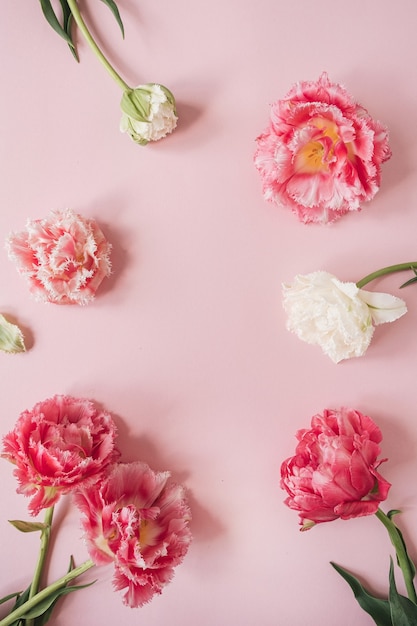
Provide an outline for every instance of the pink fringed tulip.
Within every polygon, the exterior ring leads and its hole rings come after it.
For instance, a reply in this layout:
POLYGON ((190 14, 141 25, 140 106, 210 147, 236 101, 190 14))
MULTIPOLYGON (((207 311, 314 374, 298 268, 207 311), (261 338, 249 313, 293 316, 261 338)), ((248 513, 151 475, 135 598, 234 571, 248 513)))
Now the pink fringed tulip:
POLYGON ((376 471, 382 461, 376 459, 380 453, 381 432, 371 418, 353 409, 343 408, 339 410, 324 410, 322 415, 315 415, 311 421, 311 429, 298 431, 296 435, 298 442, 295 455, 282 463, 281 470, 281 487, 287 492, 288 496, 285 502, 290 508, 299 512, 303 531, 317 523, 331 521, 338 518, 347 519, 376 513, 380 502, 386 499, 391 485, 376 471))
POLYGON ((2 457, 16 465, 14 473, 19 483, 18 492, 32 497, 29 506, 30 513, 37 515, 40 510, 54 505, 62 494, 70 492, 82 482, 94 483, 107 466, 120 456, 115 447, 116 427, 109 413, 96 409, 92 402, 63 395, 57 395, 51 398, 36 404, 33 409, 24 411, 18 419, 15 428, 4 437, 2 457))
POLYGON ((62 211, 51 211, 48 217, 38 220, 28 220, 24 231, 10 234, 6 242, 9 258, 14 261, 20 274, 27 279, 31 293, 39 301, 63 304, 87 304, 93 300, 97 289, 103 280, 111 271, 110 256, 111 247, 95 221, 74 213, 70 208, 62 211))
POLYGON ((318 81, 296 83, 284 99, 275 102, 272 106, 269 126, 257 139, 258 146, 254 158, 255 164, 262 178, 264 198, 288 206, 302 222, 317 222, 324 223, 333 221, 349 211, 358 211, 362 202, 371 200, 379 189, 381 164, 391 156, 387 130, 382 124, 374 120, 362 106, 354 102, 343 87, 329 81, 327 74, 323 72, 318 81))
POLYGON ((118 590, 127 589, 123 602, 131 607, 138 607, 151 600, 154 594, 160 593, 173 576, 173 568, 181 562, 187 551, 191 540, 189 525, 191 517, 182 485, 168 484, 169 472, 158 473, 151 470, 144 462, 134 462, 126 464, 115 464, 98 486, 82 485, 75 495, 75 501, 83 515, 83 526, 90 556, 97 565, 115 562, 114 586, 118 590))

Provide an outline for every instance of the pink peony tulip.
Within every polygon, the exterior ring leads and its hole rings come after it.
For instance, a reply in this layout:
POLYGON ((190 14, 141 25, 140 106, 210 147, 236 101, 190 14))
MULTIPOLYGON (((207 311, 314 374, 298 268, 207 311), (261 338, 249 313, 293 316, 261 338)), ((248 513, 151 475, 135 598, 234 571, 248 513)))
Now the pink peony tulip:
POLYGON ((15 428, 3 438, 3 457, 16 465, 14 473, 20 483, 17 492, 32 497, 29 506, 30 513, 37 515, 41 509, 49 507, 56 503, 61 495, 71 491, 82 482, 93 483, 108 465, 119 458, 119 453, 115 447, 116 427, 109 413, 96 409, 92 402, 63 395, 57 395, 35 405, 32 410, 24 411, 18 419, 15 428))
POLYGON ((61 211, 52 211, 47 218, 39 220, 28 220, 24 231, 9 235, 6 245, 10 259, 15 262, 19 273, 26 278, 31 292, 37 300, 63 304, 87 304, 93 300, 97 289, 105 277, 109 276, 111 269, 110 258, 111 246, 106 240, 95 220, 85 218, 69 209, 61 211))
POLYGON ((382 460, 376 460, 380 452, 381 432, 371 418, 353 409, 343 408, 339 410, 324 410, 322 415, 315 415, 311 421, 311 428, 298 431, 296 435, 299 442, 296 448, 296 454, 281 464, 281 487, 289 493, 285 503, 291 508, 299 512, 303 531, 317 523, 331 521, 338 518, 345 519, 376 513, 380 502, 386 499, 391 485, 376 471, 382 460))
POLYGON ((172 483, 168 485, 169 472, 158 473, 151 470, 144 462, 135 462, 126 464, 115 464, 109 471, 108 476, 101 481, 99 488, 82 485, 75 495, 75 501, 83 515, 83 526, 90 556, 97 565, 115 562, 114 586, 117 590, 126 589, 123 602, 130 607, 138 607, 146 603, 170 581, 173 575, 173 568, 181 562, 187 551, 191 540, 189 525, 191 517, 183 487, 172 483))
POLYGON ((332 222, 347 212, 360 210, 360 204, 373 198, 379 189, 381 164, 391 156, 387 130, 381 123, 372 119, 365 108, 354 102, 343 87, 329 81, 327 74, 323 72, 318 81, 296 83, 283 100, 276 101, 272 106, 269 126, 257 139, 257 148, 254 159, 256 167, 261 174, 265 199, 288 206, 302 222, 332 222))

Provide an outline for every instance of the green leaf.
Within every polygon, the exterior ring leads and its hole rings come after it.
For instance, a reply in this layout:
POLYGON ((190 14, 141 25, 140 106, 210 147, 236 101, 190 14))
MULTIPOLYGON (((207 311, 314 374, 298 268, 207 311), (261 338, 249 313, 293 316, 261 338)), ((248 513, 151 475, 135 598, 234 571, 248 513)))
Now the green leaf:
POLYGON ((7 595, 0 599, 0 604, 2 604, 15 597, 19 597, 22 592, 20 591, 7 595))
POLYGON ((352 590, 356 599, 363 610, 369 614, 373 619, 377 626, 394 626, 391 617, 391 612, 389 602, 385 600, 372 596, 353 575, 339 566, 332 562, 330 563, 333 567, 344 579, 348 583, 352 590))
POLYGON ((390 569, 389 578, 390 582, 389 595, 389 599, 392 622, 393 626, 416 626, 417 622, 417 605, 406 597, 398 594, 396 586, 392 558, 390 558, 390 569))
MULTIPOLYGON (((63 29, 67 34, 71 41, 73 41, 72 36, 72 32, 73 16, 69 6, 67 0, 59 0, 62 8, 63 22, 63 29)), ((79 62, 79 59, 75 48, 75 44, 69 44, 69 48, 76 61, 79 62)))
POLYGON ((118 8, 114 0, 102 0, 110 9, 119 25, 123 37, 124 39, 124 28, 120 15, 118 8))
POLYGON ((403 288, 410 285, 411 284, 417 282, 417 276, 415 277, 410 279, 401 285, 400 288, 403 288))
MULTIPOLYGON (((14 605, 12 608, 11 612, 12 612, 18 608, 26 602, 29 598, 30 591, 31 587, 31 583, 27 588, 22 594, 18 596, 14 605)), ((18 626, 22 623, 20 618, 16 620, 9 626, 18 626)))
POLYGON ((63 587, 52 592, 47 598, 40 602, 36 604, 37 605, 23 615, 22 614, 21 619, 33 619, 38 617, 42 615, 51 608, 52 605, 62 596, 67 595, 73 592, 90 586, 97 581, 92 581, 91 583, 83 584, 85 585, 69 586, 63 587))
POLYGON ((415 277, 412 278, 400 286, 400 288, 403 288, 413 283, 417 282, 417 272, 415 268, 414 267, 410 267, 410 268, 414 273, 415 277))
MULTIPOLYGON (((416 573, 416 568, 408 553, 405 541, 403 537, 402 533, 399 528, 395 524, 395 529, 402 544, 407 561, 413 579, 416 573)), ((387 516, 391 521, 394 516, 401 513, 401 511, 396 509, 388 511, 387 516)), ((397 554, 397 562, 400 567, 398 558, 397 554)))
POLYGON ((11 525, 21 532, 27 533, 28 532, 43 531, 46 527, 44 523, 40 522, 30 522, 19 520, 8 520, 11 525))
MULTIPOLYGON (((51 4, 50 0, 40 0, 42 10, 46 19, 52 28, 72 47, 75 47, 71 37, 61 25, 55 13, 51 4)), ((61 3, 62 6, 62 0, 61 3)))

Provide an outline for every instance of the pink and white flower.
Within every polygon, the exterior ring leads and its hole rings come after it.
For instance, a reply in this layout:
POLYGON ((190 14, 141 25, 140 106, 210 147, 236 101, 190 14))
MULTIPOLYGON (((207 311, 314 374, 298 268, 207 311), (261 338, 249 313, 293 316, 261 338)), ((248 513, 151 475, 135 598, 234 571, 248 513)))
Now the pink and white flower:
POLYGON ((331 222, 350 211, 358 211, 362 202, 372 200, 380 187, 381 164, 391 157, 386 127, 372 118, 364 107, 356 103, 341 85, 331 82, 324 72, 317 81, 306 81, 295 84, 284 99, 276 101, 271 108, 270 123, 264 132, 258 136, 254 162, 261 175, 265 199, 289 207, 302 222, 331 222))
POLYGON ((189 526, 191 516, 183 487, 174 483, 167 484, 169 472, 153 472, 146 463, 139 462, 115 464, 98 486, 82 485, 75 495, 75 502, 83 514, 83 526, 90 556, 97 565, 113 562, 115 567, 113 583, 117 590, 127 589, 123 602, 131 607, 141 606, 151 600, 154 594, 160 594, 172 578, 174 568, 183 560, 191 541, 191 533, 189 526))
POLYGON ((86 218, 69 209, 51 211, 47 218, 36 220, 28 220, 24 231, 10 234, 6 242, 9 258, 15 262, 19 273, 27 280, 31 292, 37 300, 62 304, 87 304, 93 300, 97 289, 105 277, 109 276, 111 271, 110 255, 111 247, 95 220, 86 218))
POLYGON ((54 505, 61 495, 72 491, 83 482, 90 484, 95 482, 108 465, 118 459, 119 453, 115 446, 116 427, 110 414, 96 408, 92 402, 64 395, 57 395, 36 404, 33 409, 24 411, 18 419, 14 429, 4 437, 2 456, 16 466, 14 472, 19 484, 17 492, 32 497, 28 508, 32 515, 37 515, 41 509, 54 505))
POLYGON ((298 442, 294 455, 283 462, 281 466, 281 487, 287 492, 288 496, 285 502, 290 508, 299 512, 302 530, 307 530, 317 523, 331 521, 338 518, 347 519, 376 513, 380 502, 386 499, 391 485, 376 470, 383 460, 378 460, 382 438, 381 431, 370 417, 353 409, 343 408, 339 410, 326 409, 312 418, 310 429, 299 430, 296 434, 298 442))

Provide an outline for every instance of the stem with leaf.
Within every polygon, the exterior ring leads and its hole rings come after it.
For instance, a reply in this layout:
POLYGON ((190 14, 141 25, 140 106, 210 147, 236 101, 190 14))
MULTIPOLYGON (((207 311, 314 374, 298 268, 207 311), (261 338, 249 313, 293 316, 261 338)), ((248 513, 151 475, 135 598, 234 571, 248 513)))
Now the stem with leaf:
POLYGON ((73 18, 87 42, 90 47, 98 59, 118 85, 120 86, 123 91, 130 90, 132 89, 120 76, 109 62, 100 49, 91 34, 79 10, 76 0, 66 0, 71 11, 73 18))
MULTIPOLYGON (((44 526, 41 532, 41 543, 39 555, 31 585, 29 595, 29 600, 35 596, 39 592, 40 581, 42 574, 47 554, 51 532, 54 508, 53 506, 46 509, 44 521, 44 526)), ((26 621, 26 626, 34 626, 34 619, 30 619, 26 621)))
POLYGON ((367 284, 372 281, 382 276, 393 273, 402 271, 413 270, 416 276, 402 285, 400 286, 403 287, 417 281, 417 262, 413 262, 397 264, 385 267, 369 274, 356 283, 357 288, 363 288, 367 284))
POLYGON ((59 591, 64 589, 70 581, 73 580, 95 565, 91 559, 84 562, 84 563, 68 572, 67 574, 37 593, 31 598, 21 605, 2 620, 0 622, 0 626, 10 626, 15 622, 22 619, 31 611, 36 613, 36 607, 42 602, 59 597, 59 591))
POLYGON ((413 581, 416 573, 414 565, 408 554, 404 540, 400 531, 393 522, 391 517, 400 511, 391 511, 386 514, 379 508, 376 513, 377 518, 381 521, 387 530, 392 544, 395 548, 398 564, 402 572, 407 591, 408 597, 413 603, 417 605, 417 596, 413 581))

